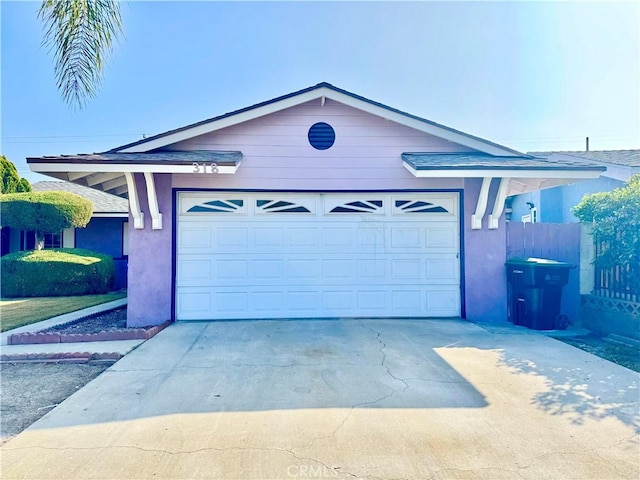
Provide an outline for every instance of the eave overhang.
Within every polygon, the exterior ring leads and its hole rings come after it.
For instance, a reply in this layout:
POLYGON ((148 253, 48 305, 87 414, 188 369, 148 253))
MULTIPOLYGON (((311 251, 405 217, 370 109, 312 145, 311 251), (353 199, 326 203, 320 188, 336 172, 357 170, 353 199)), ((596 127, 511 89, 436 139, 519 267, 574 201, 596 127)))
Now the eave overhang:
POLYGON ((169 151, 165 152, 135 153, 109 153, 31 157, 26 159, 32 171, 40 173, 55 172, 78 172, 82 171, 93 172, 106 172, 197 173, 194 167, 201 166, 211 167, 213 163, 217 169, 217 173, 232 174, 236 172, 240 165, 242 158, 242 153, 238 151, 169 151))
POLYGON ((238 151, 168 151, 164 152, 136 153, 108 153, 31 157, 27 158, 27 162, 32 171, 118 195, 125 195, 127 191, 126 173, 141 173, 146 174, 163 173, 190 174, 195 173, 224 174, 235 174, 239 168, 242 160, 242 153, 238 151))
POLYGON ((151 219, 151 229, 162 230, 162 215, 159 209, 155 186, 154 174, 235 174, 241 164, 242 153, 238 151, 168 151, 144 153, 109 153, 36 157, 27 158, 27 162, 32 171, 120 196, 126 196, 129 201, 129 208, 133 219, 134 229, 144 229, 144 220, 135 180, 135 174, 141 174, 146 186, 146 198, 151 219))
POLYGON ((492 211, 488 217, 488 229, 497 229, 507 196, 569 184, 578 181, 598 178, 607 168, 603 166, 579 161, 550 161, 546 159, 526 156, 514 157, 499 157, 481 154, 456 154, 414 153, 404 152, 402 156, 403 166, 417 178, 483 178, 475 210, 471 217, 471 229, 480 229, 486 213, 492 182, 498 182, 492 211))

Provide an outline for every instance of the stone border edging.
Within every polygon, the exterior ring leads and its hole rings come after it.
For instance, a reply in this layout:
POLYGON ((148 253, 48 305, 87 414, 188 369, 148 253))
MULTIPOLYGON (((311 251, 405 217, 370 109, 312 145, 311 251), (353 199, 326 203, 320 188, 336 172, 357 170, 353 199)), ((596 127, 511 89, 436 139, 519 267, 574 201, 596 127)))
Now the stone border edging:
POLYGON ((8 340, 10 336, 25 333, 31 333, 44 330, 51 327, 74 322, 78 320, 86 318, 90 316, 119 308, 128 304, 128 298, 125 297, 120 299, 96 305, 80 310, 60 315, 49 319, 19 327, 0 333, 0 344, 5 345, 9 344, 8 340))
POLYGON ((123 330, 102 331, 98 333, 82 334, 70 334, 54 332, 31 332, 11 334, 8 338, 8 345, 37 344, 64 343, 93 342, 100 341, 131 340, 147 340, 151 338, 168 326, 171 322, 166 320, 164 323, 147 329, 139 328, 123 330))
POLYGON ((67 352, 65 353, 48 353, 26 354, 4 354, 0 355, 0 362, 32 362, 53 361, 58 362, 81 363, 92 361, 117 361, 124 356, 117 352, 94 353, 86 352, 67 352))

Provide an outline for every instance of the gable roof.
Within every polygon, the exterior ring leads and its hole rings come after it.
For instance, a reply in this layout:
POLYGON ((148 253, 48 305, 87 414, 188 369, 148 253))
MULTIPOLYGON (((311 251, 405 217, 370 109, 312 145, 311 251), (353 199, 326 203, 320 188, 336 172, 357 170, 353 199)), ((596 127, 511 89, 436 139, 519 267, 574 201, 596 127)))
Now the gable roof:
POLYGON ((93 214, 119 214, 128 215, 128 203, 127 199, 77 184, 61 181, 39 181, 32 185, 33 190, 38 192, 49 191, 63 191, 73 193, 79 195, 93 203, 93 214))
POLYGON ((163 148, 171 144, 218 130, 314 100, 328 98, 335 101, 435 136, 460 144, 487 154, 503 156, 528 156, 520 152, 489 141, 402 111, 339 88, 323 81, 317 85, 237 110, 156 135, 112 149, 104 153, 141 153, 163 148))
POLYGON ((590 151, 564 151, 542 152, 529 152, 529 155, 550 157, 553 154, 575 157, 584 160, 589 160, 593 162, 629 167, 640 167, 640 150, 636 149, 629 149, 627 150, 612 150, 590 151))
MULTIPOLYGON (((243 152, 193 150, 177 151, 181 142, 298 106, 317 101, 319 106, 324 106, 327 99, 365 113, 465 147, 459 154, 408 152, 402 153, 401 165, 415 177, 446 178, 483 178, 483 185, 492 178, 501 178, 501 192, 536 190, 600 176, 605 167, 570 157, 537 158, 379 103, 323 82, 317 85, 222 115, 121 146, 102 153, 93 154, 29 157, 26 161, 33 171, 119 195, 128 195, 133 190, 133 202, 138 203, 134 175, 143 174, 150 207, 157 204, 153 175, 157 173, 179 174, 206 173, 210 169, 212 173, 234 175, 240 167, 243 152)), ((152 211, 154 225, 161 226, 161 218, 156 206, 155 218, 152 211)), ((140 211, 132 208, 135 220, 140 211)), ((141 215, 137 222, 142 225, 141 215)))

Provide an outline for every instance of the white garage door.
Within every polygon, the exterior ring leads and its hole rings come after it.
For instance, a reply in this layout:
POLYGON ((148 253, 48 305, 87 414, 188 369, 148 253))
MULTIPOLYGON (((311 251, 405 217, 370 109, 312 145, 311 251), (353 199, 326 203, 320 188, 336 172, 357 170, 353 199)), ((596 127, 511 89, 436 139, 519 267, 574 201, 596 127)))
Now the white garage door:
POLYGON ((406 193, 308 194, 267 192, 259 193, 183 192, 178 196, 176 307, 177 320, 218 319, 352 317, 431 317, 460 315, 459 218, 457 193, 406 193))

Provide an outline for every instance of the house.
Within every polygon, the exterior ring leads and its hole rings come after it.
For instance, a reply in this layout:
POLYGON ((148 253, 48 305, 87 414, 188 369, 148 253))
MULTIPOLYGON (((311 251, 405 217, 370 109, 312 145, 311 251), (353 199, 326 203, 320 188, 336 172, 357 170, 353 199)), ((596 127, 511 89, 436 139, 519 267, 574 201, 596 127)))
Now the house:
POLYGON ((506 317, 505 243, 504 206, 506 196, 598 177, 605 168, 577 159, 556 162, 540 159, 401 111, 323 82, 296 92, 96 154, 33 157, 26 159, 32 171, 128 197, 130 211, 128 325, 157 324, 167 320, 351 317, 459 317, 477 320, 506 317))
MULTIPOLYGON (((46 233, 44 240, 44 248, 82 248, 110 255, 114 258, 116 270, 116 288, 126 288, 127 282, 128 238, 129 234, 128 221, 128 201, 124 198, 81 185, 63 181, 41 181, 32 185, 33 191, 65 191, 79 195, 93 203, 93 213, 91 219, 85 228, 69 228, 57 233, 46 233)), ((31 231, 24 231, 10 230, 6 226, 3 230, 7 239, 3 253, 33 249, 35 244, 35 233, 31 231)))
POLYGON ((600 151, 534 152, 529 154, 537 157, 541 157, 553 162, 579 159, 583 161, 606 167, 606 171, 598 178, 546 189, 524 193, 508 199, 511 209, 510 221, 561 223, 571 223, 580 221, 572 214, 571 209, 580 202, 584 195, 593 193, 610 191, 625 185, 634 174, 640 174, 640 150, 606 150, 600 151))

